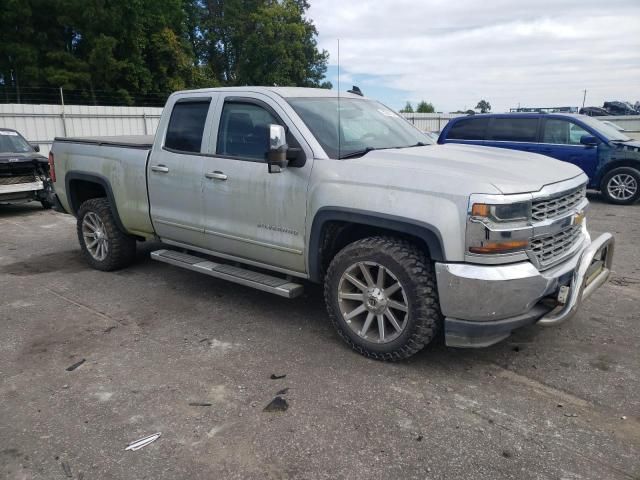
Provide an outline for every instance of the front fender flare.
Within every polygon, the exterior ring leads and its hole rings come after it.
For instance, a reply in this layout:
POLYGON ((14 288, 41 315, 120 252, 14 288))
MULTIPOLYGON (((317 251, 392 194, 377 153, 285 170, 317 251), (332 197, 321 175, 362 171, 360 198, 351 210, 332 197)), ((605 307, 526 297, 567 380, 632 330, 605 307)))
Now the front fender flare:
POLYGON ((431 259, 435 261, 444 261, 444 251, 442 237, 439 230, 433 225, 407 218, 397 216, 342 207, 323 207, 316 212, 310 232, 308 255, 308 266, 309 278, 313 281, 321 282, 321 246, 323 226, 330 221, 340 221, 384 229, 414 236, 423 240, 428 247, 431 259))

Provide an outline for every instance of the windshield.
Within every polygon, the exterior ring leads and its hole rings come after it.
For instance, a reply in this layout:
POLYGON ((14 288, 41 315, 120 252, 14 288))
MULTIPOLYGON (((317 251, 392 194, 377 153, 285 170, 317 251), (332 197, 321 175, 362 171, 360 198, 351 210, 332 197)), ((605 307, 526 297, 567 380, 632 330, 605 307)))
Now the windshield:
POLYGON ((313 134, 330 158, 345 158, 376 149, 401 148, 420 145, 430 145, 434 143, 423 133, 397 114, 383 105, 375 101, 365 99, 321 97, 323 98, 287 98, 289 103, 313 134))
POLYGON ((21 136, 17 132, 8 130, 0 130, 0 153, 28 153, 33 151, 33 150, 29 143, 21 136))
POLYGON ((627 136, 613 127, 606 124, 601 121, 592 117, 584 116, 580 118, 581 121, 595 130, 603 136, 608 140, 627 141, 631 141, 630 137, 627 136))

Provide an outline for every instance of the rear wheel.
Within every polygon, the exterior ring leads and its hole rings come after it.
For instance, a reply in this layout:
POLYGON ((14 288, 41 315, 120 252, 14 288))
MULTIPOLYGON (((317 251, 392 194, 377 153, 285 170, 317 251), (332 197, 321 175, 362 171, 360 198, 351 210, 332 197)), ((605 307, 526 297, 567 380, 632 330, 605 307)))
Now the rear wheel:
POLYGON ((83 254, 90 265, 96 269, 106 271, 121 269, 131 264, 135 260, 136 246, 136 240, 120 230, 117 226, 107 198, 95 198, 82 203, 78 211, 77 222, 77 233, 83 254))
POLYGON ((371 237, 350 244, 337 254, 331 263, 325 279, 325 299, 330 317, 340 336, 355 350, 361 354, 374 359, 391 361, 405 359, 416 353, 433 340, 442 323, 437 294, 435 276, 431 262, 421 250, 411 243, 400 239, 385 237, 371 237))
POLYGON ((602 181, 601 190, 603 195, 610 203, 627 205, 636 202, 640 196, 640 171, 631 167, 620 167, 612 170, 606 174, 602 181))

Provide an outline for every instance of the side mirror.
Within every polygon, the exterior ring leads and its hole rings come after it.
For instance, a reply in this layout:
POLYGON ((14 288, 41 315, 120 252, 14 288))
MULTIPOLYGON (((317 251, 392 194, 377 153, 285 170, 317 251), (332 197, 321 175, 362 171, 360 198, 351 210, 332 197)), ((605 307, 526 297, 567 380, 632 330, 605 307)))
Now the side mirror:
POLYGON ((269 173, 279 173, 288 166, 287 154, 288 146, 286 142, 286 132, 283 126, 275 124, 269 124, 269 149, 267 157, 269 173))
POLYGON ((31 145, 34 150, 34 151, 39 153, 40 151, 40 146, 36 144, 37 145, 31 145))
POLYGON ((596 137, 591 135, 582 135, 580 139, 580 144, 587 146, 595 146, 599 143, 596 137))

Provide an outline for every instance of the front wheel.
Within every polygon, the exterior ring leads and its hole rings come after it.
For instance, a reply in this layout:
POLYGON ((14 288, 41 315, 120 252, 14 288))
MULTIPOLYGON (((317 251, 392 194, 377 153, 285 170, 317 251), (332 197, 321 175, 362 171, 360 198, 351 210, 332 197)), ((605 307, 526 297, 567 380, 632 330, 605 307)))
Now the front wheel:
POLYGON ((136 240, 119 229, 117 225, 107 198, 96 198, 84 202, 79 208, 77 218, 77 233, 82 252, 88 262, 93 268, 104 271, 110 271, 123 268, 134 262, 136 250, 136 240))
POLYGON ((612 170, 606 174, 602 181, 601 190, 603 195, 607 201, 611 203, 625 205, 632 204, 640 198, 640 171, 631 167, 620 167, 612 170))
POLYGON ((373 359, 391 361, 405 359, 416 353, 433 340, 442 324, 442 317, 439 307, 435 277, 432 264, 423 252, 412 243, 399 239, 387 237, 372 237, 357 241, 347 246, 336 255, 330 265, 325 278, 325 299, 331 320, 343 340, 359 353, 373 359))

